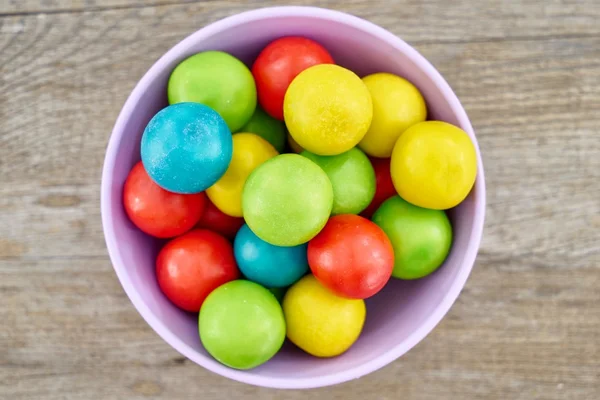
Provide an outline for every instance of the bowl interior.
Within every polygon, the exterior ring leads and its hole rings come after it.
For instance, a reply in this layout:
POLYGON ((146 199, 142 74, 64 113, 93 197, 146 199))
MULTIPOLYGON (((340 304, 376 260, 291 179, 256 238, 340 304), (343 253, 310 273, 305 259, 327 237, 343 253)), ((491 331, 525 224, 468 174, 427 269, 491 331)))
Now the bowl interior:
POLYGON ((197 52, 216 49, 230 52, 250 65, 260 50, 271 40, 286 35, 301 35, 315 39, 330 51, 337 63, 354 71, 360 76, 375 72, 391 72, 407 78, 420 89, 427 101, 430 119, 440 119, 460 126, 472 135, 472 128, 453 94, 433 69, 418 54, 392 35, 364 21, 351 17, 339 17, 339 13, 323 15, 308 12, 292 15, 266 14, 259 17, 230 19, 210 26, 186 39, 157 62, 135 89, 116 126, 110 146, 115 154, 107 159, 109 175, 103 177, 103 202, 107 240, 115 268, 124 287, 144 317, 160 335, 186 356, 212 370, 243 381, 276 386, 313 386, 324 377, 342 376, 350 371, 356 371, 346 379, 370 372, 364 365, 371 363, 370 371, 392 360, 413 346, 432 329, 454 301, 470 270, 479 241, 480 230, 476 215, 483 196, 482 176, 468 198, 457 208, 449 212, 453 223, 454 241, 451 253, 443 266, 434 274, 424 279, 408 282, 392 280, 383 291, 367 301, 367 320, 361 337, 349 351, 337 358, 319 359, 307 355, 286 343, 283 350, 265 365, 249 371, 234 371, 220 365, 207 354, 199 341, 196 316, 179 310, 168 301, 157 286, 154 270, 155 257, 162 243, 143 234, 130 223, 122 208, 122 186, 131 167, 140 159, 139 144, 145 126, 155 113, 167 105, 166 89, 170 71, 184 58, 197 52))

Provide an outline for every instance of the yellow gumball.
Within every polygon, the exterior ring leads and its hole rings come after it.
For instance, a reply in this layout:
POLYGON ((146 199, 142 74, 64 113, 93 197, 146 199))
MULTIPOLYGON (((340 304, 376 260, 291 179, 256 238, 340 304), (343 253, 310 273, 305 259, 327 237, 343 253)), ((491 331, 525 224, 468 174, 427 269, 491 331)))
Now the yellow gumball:
POLYGON ((206 190, 206 194, 212 202, 219 210, 228 215, 235 217, 242 217, 242 191, 247 178, 254 169, 269 159, 274 157, 279 154, 270 143, 258 135, 250 133, 236 133, 233 137, 233 153, 231 161, 225 174, 212 186, 206 190))
POLYGON ((475 147, 468 134, 456 126, 440 121, 426 121, 414 125, 406 130, 400 137, 394 147, 391 158, 391 175, 394 186, 399 195, 405 200, 417 206, 430 209, 443 210, 451 208, 463 201, 470 191, 474 184, 477 172, 477 159, 475 147))
POLYGON ((343 353, 356 341, 362 331, 366 314, 366 309, 364 301, 360 299, 350 299, 337 296, 327 289, 312 275, 307 275, 297 282, 287 291, 283 301, 283 309, 287 327, 287 336, 290 341, 308 353, 318 357, 332 357, 343 353))
POLYGON ((358 76, 348 69, 332 64, 320 64, 309 68, 300 73, 292 82, 286 92, 284 100, 284 117, 286 125, 293 139, 303 148, 315 154, 322 155, 334 155, 342 153, 351 149, 363 138, 370 126, 373 113, 371 97, 367 88, 358 76))
POLYGON ((415 124, 427 120, 427 110, 425 100, 417 88, 411 83, 405 79, 389 73, 376 73, 362 78, 371 95, 373 103, 373 118, 369 130, 359 144, 360 148, 367 154, 375 157, 384 158, 390 157, 395 143, 400 135, 409 127, 415 124))

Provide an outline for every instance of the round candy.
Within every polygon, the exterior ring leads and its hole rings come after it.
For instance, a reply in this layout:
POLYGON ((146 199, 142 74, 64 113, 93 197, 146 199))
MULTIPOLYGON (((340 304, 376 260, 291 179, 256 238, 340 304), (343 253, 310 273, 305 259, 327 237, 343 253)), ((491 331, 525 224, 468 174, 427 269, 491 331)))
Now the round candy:
POLYGON ((397 193, 392 180, 390 172, 390 159, 388 158, 383 159, 377 158, 370 158, 375 174, 376 182, 375 194, 370 204, 361 214, 363 217, 370 218, 383 202, 397 193))
POLYGON ((205 190, 208 196, 215 206, 225 214, 235 217, 242 217, 242 190, 247 178, 254 169, 264 162, 278 154, 271 144, 259 136, 251 133, 239 133, 233 136, 233 155, 226 173, 212 186, 205 190))
POLYGON ((238 265, 243 275, 248 279, 267 287, 285 287, 294 283, 308 272, 307 249, 307 244, 289 247, 283 247, 272 245, 264 241, 254 234, 246 224, 239 231, 234 242, 234 254, 238 265))
POLYGON ((373 117, 369 130, 359 144, 360 148, 369 155, 382 158, 390 157, 395 143, 401 134, 412 125, 424 121, 427 116, 427 110, 425 100, 417 88, 408 81, 398 76, 388 73, 376 73, 362 78, 370 93, 373 101, 373 117))
POLYGON ((313 161, 323 169, 329 178, 332 184, 334 196, 332 211, 332 215, 347 214, 357 214, 364 210, 369 204, 373 198, 375 193, 375 174, 372 166, 368 158, 362 151, 357 148, 353 148, 348 151, 334 156, 319 156, 304 150, 301 155, 313 161))
POLYGON ((211 201, 207 199, 205 208, 201 218, 196 227, 211 230, 231 240, 233 240, 238 231, 244 223, 243 218, 232 217, 221 212, 211 201))
POLYGON ((283 301, 283 309, 287 326, 287 337, 297 346, 312 355, 319 357, 332 357, 344 353, 357 339, 362 331, 366 314, 366 308, 363 300, 339 297, 325 287, 312 275, 307 275, 291 287, 287 292, 283 301))
POLYGON ((280 153, 285 152, 286 138, 286 130, 284 122, 276 119, 270 116, 257 106, 253 115, 249 121, 238 131, 243 132, 253 133, 258 135, 267 141, 280 153))
POLYGON ((239 369, 250 369, 265 363, 277 353, 285 340, 286 326, 281 306, 273 294, 267 289, 253 282, 242 280, 237 280, 225 284, 214 290, 205 301, 199 313, 199 333, 201 341, 206 350, 217 360, 228 367, 239 369))
POLYGON ((159 253, 156 263, 156 272, 159 286, 165 295, 177 306, 187 311, 198 312, 206 297, 216 288, 225 283, 239 278, 240 274, 235 262, 232 246, 225 238, 213 232, 206 230, 194 230, 172 240, 163 247, 159 253))
POLYGON ((421 278, 430 274, 440 267, 446 258, 451 247, 452 239, 452 229, 448 218, 444 211, 421 208, 411 204, 396 195, 385 201, 375 213, 372 219, 388 236, 394 248, 395 262, 392 277, 408 280, 421 278))
POLYGON ((455 126, 441 121, 427 121, 415 125, 406 130, 401 136, 394 147, 391 162, 391 174, 395 188, 400 196, 407 201, 421 207, 439 210, 444 210, 454 207, 463 201, 469 193, 475 182, 477 171, 477 157, 475 148, 467 133, 455 126))
POLYGON ((270 159, 254 170, 247 180, 243 190, 242 201, 243 214, 247 224, 254 233, 263 240, 271 244, 279 246, 295 246, 309 241, 322 229, 330 215, 333 201, 333 190, 328 177, 320 167, 306 158, 296 154, 283 154, 270 159))
POLYGON ((321 232, 308 243, 308 260, 311 270, 316 278, 325 286, 340 296, 358 299, 365 299, 372 296, 381 290, 389 280, 394 266, 394 251, 390 241, 382 229, 368 219, 355 215, 341 215, 330 218, 321 232))
POLYGON ((289 147, 292 151, 293 152, 298 153, 298 154, 303 152, 304 150, 293 138, 288 132, 287 135, 287 142, 289 147))
POLYGON ((371 97, 367 88, 357 75, 351 71, 340 66, 328 64, 322 64, 308 68, 297 76, 291 83, 285 96, 284 105, 285 122, 290 133, 296 142, 306 150, 319 155, 335 155, 349 150, 360 142, 370 127, 373 111, 371 97))
POLYGON ((204 193, 192 194, 179 194, 166 191, 153 182, 146 172, 141 162, 138 162, 130 172, 125 182, 123 193, 124 208, 131 221, 142 231, 155 237, 166 238, 177 236, 187 232, 201 219, 207 201, 204 193))
POLYGON ((334 60, 324 47, 314 41, 303 37, 285 37, 273 41, 261 51, 252 68, 252 73, 256 81, 258 96, 258 101, 268 114, 280 120, 284 120, 283 109, 284 96, 292 80, 302 71, 317 64, 333 64, 334 60))
POLYGON ((212 185, 225 173, 232 156, 232 136, 224 121, 217 112, 204 105, 193 103, 181 103, 166 107, 155 115, 145 129, 141 141, 141 156, 144 167, 153 181, 166 190, 173 192, 189 194, 203 191, 212 185))
POLYGON ((239 60, 233 56, 224 52, 216 51, 206 51, 192 56, 181 62, 173 71, 168 82, 168 98, 170 104, 185 102, 191 102, 205 104, 218 112, 226 122, 231 132, 235 132, 245 124, 251 117, 256 107, 257 99, 255 82, 249 69, 239 60))

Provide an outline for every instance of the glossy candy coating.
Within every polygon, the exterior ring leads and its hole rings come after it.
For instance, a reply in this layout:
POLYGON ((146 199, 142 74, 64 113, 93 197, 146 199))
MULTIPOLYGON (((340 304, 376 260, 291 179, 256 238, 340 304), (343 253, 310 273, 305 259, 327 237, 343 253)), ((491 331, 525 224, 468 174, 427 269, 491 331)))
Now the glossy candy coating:
POLYGON ((224 175, 213 185, 206 190, 206 193, 213 204, 225 214, 235 217, 242 217, 242 190, 247 178, 253 170, 264 162, 278 154, 272 145, 260 136, 250 133, 238 133, 233 136, 233 153, 231 161, 224 175))
POLYGON ((394 185, 399 195, 408 202, 421 207, 439 210, 445 210, 456 206, 464 200, 474 185, 477 172, 477 157, 474 145, 466 132, 456 126, 440 121, 427 121, 412 126, 403 133, 394 147, 391 159, 391 174, 394 185))
POLYGON ((308 260, 312 273, 322 284, 340 296, 358 299, 365 299, 374 295, 382 289, 390 278, 394 264, 394 251, 390 241, 382 229, 368 219, 355 215, 340 215, 330 218, 326 225, 317 236, 310 241, 308 247, 308 260))
POLYGON ((243 218, 232 217, 223 213, 207 198, 205 208, 200 220, 196 226, 198 228, 202 228, 210 230, 219 234, 230 240, 234 239, 236 234, 244 223, 243 218))
POLYGON ((268 114, 280 120, 284 120, 283 109, 284 96, 292 80, 302 71, 317 64, 333 64, 334 60, 324 47, 311 39, 300 37, 284 37, 275 40, 266 46, 261 52, 252 66, 252 73, 256 81, 258 97, 258 101, 268 114))
POLYGON ((371 97, 367 88, 358 76, 351 71, 340 66, 329 64, 321 64, 309 68, 300 73, 291 83, 285 96, 284 105, 284 112, 286 125, 290 133, 296 142, 305 149, 315 154, 322 155, 336 155, 349 150, 360 142, 370 127, 373 111, 371 97))
POLYGON ((207 201, 205 193, 189 194, 179 194, 166 191, 152 181, 146 172, 142 163, 138 162, 131 170, 126 180, 123 190, 123 199, 125 211, 130 219, 140 230, 152 236, 160 238, 168 238, 180 235, 191 229, 202 217, 207 201))
POLYGON ((193 230, 172 240, 161 249, 156 261, 156 273, 159 286, 165 295, 177 306, 188 311, 197 312, 208 295, 216 288, 224 283, 240 278, 240 273, 235 262, 232 245, 223 237, 213 232, 206 230, 193 230))
POLYGON ((301 155, 313 161, 323 169, 332 183, 334 197, 332 211, 332 215, 347 214, 357 214, 364 210, 369 204, 373 198, 375 193, 375 174, 371 163, 365 154, 357 148, 353 148, 348 151, 335 156, 322 156, 316 155, 307 151, 302 152, 301 155))
POLYGON ((225 284, 216 289, 208 296, 199 313, 199 335, 204 348, 218 361, 229 367, 244 370, 256 367, 266 362, 278 352, 285 340, 286 326, 281 306, 273 294, 267 289, 253 282, 242 280, 237 280, 225 284))
POLYGON ((225 173, 232 156, 232 136, 224 121, 217 112, 204 105, 195 103, 180 103, 167 107, 156 114, 145 128, 141 141, 141 158, 145 169, 152 180, 164 189, 172 192, 188 194, 199 193, 211 186, 225 173))
POLYGON ((344 353, 357 339, 362 331, 366 314, 366 309, 364 301, 359 299, 349 299, 338 296, 325 287, 312 275, 307 275, 287 290, 283 303, 283 308, 287 326, 287 337, 296 345, 308 353, 318 357, 332 357, 344 353))
POLYGON ((173 71, 168 82, 168 98, 170 104, 185 102, 192 102, 207 105, 219 113, 227 124, 231 132, 235 132, 248 122, 254 112, 257 102, 255 82, 250 71, 240 60, 229 54, 219 51, 206 51, 191 56, 181 62, 173 71))
POLYGON ((402 133, 409 127, 426 119, 427 111, 425 100, 417 88, 411 83, 405 79, 389 73, 376 73, 362 78, 371 95, 373 103, 373 117, 369 130, 358 145, 367 155, 383 158, 390 157, 395 143, 402 133))
POLYGON ((397 194, 396 190, 393 184, 390 171, 390 158, 377 158, 371 157, 370 160, 374 170, 376 181, 375 194, 370 204, 361 214, 363 217, 370 218, 383 202, 389 198, 397 194))
POLYGON ((268 115, 261 107, 257 106, 253 115, 249 121, 238 131, 241 132, 253 133, 261 137, 270 143, 279 153, 283 153, 285 151, 286 139, 286 130, 284 122, 276 119, 268 115))
POLYGON ((440 210, 425 209, 411 204, 397 195, 385 201, 375 213, 372 219, 386 234, 390 240, 394 249, 395 262, 392 277, 408 280, 422 278, 432 273, 442 265, 450 250, 452 242, 452 228, 449 220, 445 212, 440 210))
POLYGON ((246 224, 239 231, 234 242, 234 254, 238 265, 243 275, 248 279, 267 287, 285 287, 294 283, 308 272, 307 249, 307 244, 289 247, 283 247, 272 245, 264 241, 254 234, 246 224))
POLYGON ((242 198, 243 213, 247 224, 254 233, 263 240, 271 244, 281 246, 295 246, 307 242, 319 232, 326 223, 331 211, 333 200, 333 190, 328 177, 320 167, 306 158, 296 154, 282 154, 271 159, 256 168, 248 178, 244 187, 242 198))

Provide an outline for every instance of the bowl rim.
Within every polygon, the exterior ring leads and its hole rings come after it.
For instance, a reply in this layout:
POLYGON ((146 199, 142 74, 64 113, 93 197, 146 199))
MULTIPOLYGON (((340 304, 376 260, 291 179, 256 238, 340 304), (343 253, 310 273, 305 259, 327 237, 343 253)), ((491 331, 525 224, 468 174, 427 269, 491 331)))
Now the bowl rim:
POLYGON ((104 161, 101 182, 101 211, 103 231, 110 259, 121 285, 136 309, 157 334, 181 354, 213 373, 244 383, 258 386, 282 389, 303 389, 329 386, 356 379, 375 371, 394 361, 419 343, 435 328, 449 310, 462 290, 472 269, 479 249, 483 231, 486 203, 484 171, 479 146, 467 114, 456 95, 441 74, 415 49, 398 37, 380 26, 356 16, 339 11, 317 7, 299 6, 281 6, 254 9, 223 18, 204 27, 186 37, 170 49, 154 63, 132 90, 120 112, 109 139, 104 161), (360 365, 341 372, 326 374, 316 378, 262 377, 249 371, 236 370, 225 366, 208 356, 202 355, 181 340, 151 311, 132 284, 119 250, 112 218, 111 191, 118 147, 124 132, 124 127, 146 88, 166 66, 192 44, 242 23, 281 17, 301 17, 327 20, 351 26, 389 44, 412 60, 432 81, 446 98, 462 129, 466 131, 474 142, 476 148, 478 172, 475 184, 475 213, 468 247, 465 252, 464 261, 444 298, 423 324, 406 339, 379 356, 360 365))

